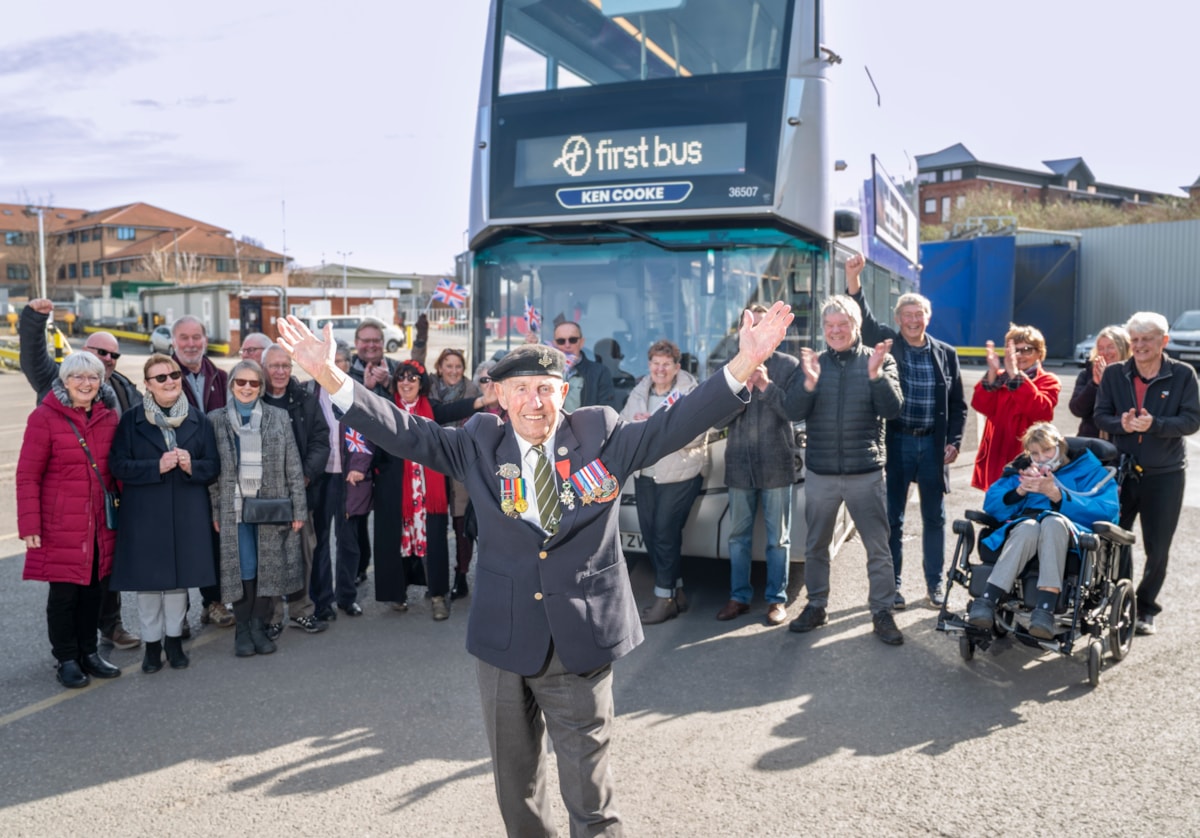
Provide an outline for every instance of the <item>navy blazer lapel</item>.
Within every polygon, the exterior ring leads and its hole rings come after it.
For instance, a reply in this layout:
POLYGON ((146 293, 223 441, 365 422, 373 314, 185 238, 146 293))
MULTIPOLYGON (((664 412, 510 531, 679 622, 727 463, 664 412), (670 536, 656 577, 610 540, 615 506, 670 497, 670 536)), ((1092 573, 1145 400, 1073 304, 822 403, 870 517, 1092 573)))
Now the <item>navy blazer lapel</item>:
MULTIPOLYGON (((570 476, 583 467, 578 441, 573 432, 568 419, 564 417, 560 421, 553 442, 553 459, 556 484, 561 494, 564 482, 569 482, 570 476), (560 471, 559 462, 567 462, 567 477, 563 477, 560 471)), ((572 493, 576 500, 570 505, 562 504, 561 509, 562 517, 556 538, 573 529, 576 517, 583 504, 573 486, 572 493)))

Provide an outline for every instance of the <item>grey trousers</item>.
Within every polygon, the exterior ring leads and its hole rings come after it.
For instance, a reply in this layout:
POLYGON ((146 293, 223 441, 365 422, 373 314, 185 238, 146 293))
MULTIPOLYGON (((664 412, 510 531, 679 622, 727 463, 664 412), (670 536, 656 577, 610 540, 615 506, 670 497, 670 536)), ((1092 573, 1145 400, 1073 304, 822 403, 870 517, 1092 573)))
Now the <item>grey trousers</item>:
POLYGON ((1061 589, 1067 554, 1071 541, 1071 528, 1067 521, 1057 515, 1048 515, 1039 522, 1031 519, 1020 521, 1010 526, 999 557, 988 578, 988 582, 1008 592, 1012 590, 1016 579, 1034 556, 1038 555, 1038 588, 1061 589))
POLYGON ((512 838, 556 837, 547 795, 545 772, 547 731, 557 756, 560 792, 570 817, 570 835, 575 838, 582 836, 622 836, 623 829, 613 803, 615 786, 608 764, 608 751, 614 713, 611 664, 581 676, 567 671, 553 651, 544 669, 536 676, 522 676, 477 660, 477 673, 485 727, 492 757, 496 795, 508 836, 512 838))
POLYGON ((141 636, 144 641, 149 642, 161 641, 164 636, 173 637, 180 637, 187 610, 187 591, 183 589, 166 591, 137 592, 137 601, 141 636))
POLYGON ((822 608, 827 608, 830 585, 830 547, 840 505, 844 502, 866 551, 869 586, 869 607, 872 613, 892 610, 895 597, 895 576, 889 544, 890 528, 888 522, 884 473, 881 469, 867 474, 843 475, 821 475, 808 471, 805 481, 805 513, 807 528, 805 559, 805 581, 809 603, 822 608))

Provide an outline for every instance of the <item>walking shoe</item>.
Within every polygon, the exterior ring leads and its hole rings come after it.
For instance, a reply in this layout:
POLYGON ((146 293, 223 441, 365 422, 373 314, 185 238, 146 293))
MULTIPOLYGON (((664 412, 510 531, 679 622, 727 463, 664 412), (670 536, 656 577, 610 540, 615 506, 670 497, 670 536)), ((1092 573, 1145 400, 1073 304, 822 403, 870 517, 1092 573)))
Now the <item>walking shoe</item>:
POLYGON ((448 619, 450 615, 450 611, 445 596, 433 596, 431 600, 432 619, 436 621, 443 621, 448 619))
POLYGON ((119 650, 128 650, 136 648, 141 645, 141 639, 137 636, 127 631, 121 623, 117 623, 111 633, 107 634, 101 633, 101 642, 106 645, 113 647, 119 650))
POLYGON ((400 612, 408 612, 408 603, 405 599, 404 601, 400 601, 392 602, 391 605, 392 610, 400 612))
POLYGON ((121 673, 120 669, 101 657, 97 651, 81 657, 79 663, 84 673, 96 678, 107 679, 119 677, 121 673))
POLYGON ((806 605, 798 617, 789 623, 789 631, 801 633, 809 632, 818 627, 825 625, 828 621, 826 609, 810 603, 806 605))
POLYGON ((336 609, 331 604, 316 611, 315 615, 316 619, 327 622, 336 621, 337 617, 336 609))
MULTIPOLYGON (((322 620, 318 620, 315 616, 311 615, 306 617, 295 617, 290 619, 293 625, 310 634, 314 634, 324 632, 328 627, 328 623, 322 620)), ((258 653, 262 654, 261 649, 258 653)))
POLYGON ((356 602, 352 602, 348 605, 344 606, 339 606, 343 612, 349 616, 360 616, 364 613, 362 607, 356 602))
POLYGON ((233 615, 226 607, 223 603, 214 602, 201 611, 201 623, 215 625, 219 627, 230 627, 235 623, 235 619, 233 615))
POLYGON ((720 610, 715 617, 719 621, 729 621, 748 612, 750 605, 731 598, 720 610))
POLYGON ((642 610, 640 617, 643 625, 661 624, 678 616, 679 612, 678 606, 673 597, 656 597, 651 604, 642 610))
POLYGON ((930 604, 934 607, 939 608, 945 603, 945 593, 942 584, 939 583, 928 590, 928 597, 930 604))
POLYGON ((896 610, 905 610, 907 606, 906 600, 897 588, 893 602, 893 608, 896 610))
POLYGON ((1135 625, 1135 634, 1144 636, 1156 634, 1157 630, 1154 621, 1154 615, 1144 615, 1137 618, 1135 625))
POLYGON ((1029 633, 1036 638, 1047 640, 1053 639, 1056 633, 1054 615, 1050 609, 1038 607, 1034 609, 1030 616, 1029 623, 1029 633))
POLYGON ((984 596, 980 596, 971 603, 968 613, 968 623, 976 628, 989 629, 994 626, 996 603, 984 596))
POLYGON ((278 622, 276 623, 269 623, 266 627, 266 635, 271 641, 278 639, 282 632, 284 627, 283 622, 278 622))
POLYGON ((771 603, 768 607, 765 619, 767 626, 777 626, 782 624, 787 618, 786 606, 782 603, 771 603))
POLYGON ((903 636, 897 626, 891 613, 885 610, 881 610, 874 613, 872 618, 874 632, 882 642, 891 645, 899 645, 903 643, 903 636))

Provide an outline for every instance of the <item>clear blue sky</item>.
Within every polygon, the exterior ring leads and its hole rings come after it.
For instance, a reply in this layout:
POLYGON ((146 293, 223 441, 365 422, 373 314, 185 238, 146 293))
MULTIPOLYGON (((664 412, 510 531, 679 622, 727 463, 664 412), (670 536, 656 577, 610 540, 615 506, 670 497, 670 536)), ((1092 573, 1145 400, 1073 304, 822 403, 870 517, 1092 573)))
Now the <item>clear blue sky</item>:
MULTIPOLYGON (((254 237, 273 250, 285 249, 301 264, 342 261, 338 251, 350 251, 349 264, 390 271, 447 272, 464 244, 474 123, 488 1, 446 0, 436 3, 291 0, 213 0, 200 4, 57 2, 8 3, 0 32, 0 202, 41 201, 93 210, 141 200, 254 237)), ((855 74, 867 62, 886 102, 893 137, 913 156, 963 141, 980 159, 1036 167, 1041 160, 1082 155, 1100 181, 1174 193, 1200 175, 1196 114, 1189 89, 1197 75, 1190 46, 1200 26, 1196 4, 1149 0, 1137 4, 1081 0, 969 4, 952 1, 826 0, 832 16, 827 40, 855 74)))

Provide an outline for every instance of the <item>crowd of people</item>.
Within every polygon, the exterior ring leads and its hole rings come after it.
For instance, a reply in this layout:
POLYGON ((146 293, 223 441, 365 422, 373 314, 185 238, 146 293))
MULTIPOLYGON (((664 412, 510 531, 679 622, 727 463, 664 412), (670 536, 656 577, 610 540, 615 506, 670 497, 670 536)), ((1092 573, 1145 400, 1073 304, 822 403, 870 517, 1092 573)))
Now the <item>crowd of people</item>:
MULTIPOLYGON (((890 646, 904 643, 892 613, 908 605, 901 592, 902 536, 911 483, 920 499, 922 575, 929 604, 944 604, 945 493, 964 438, 968 407, 956 351, 926 332, 933 312, 926 297, 905 293, 894 306, 894 328, 875 319, 859 281, 866 261, 856 254, 846 262, 847 294, 830 297, 820 311, 825 350, 802 349, 799 358, 777 351, 792 316, 781 303, 744 312, 737 351, 721 373, 701 382, 683 365, 679 346, 663 338, 647 348, 649 375, 632 385, 618 417, 612 370, 586 354, 580 325, 560 319, 546 344, 535 341, 480 364, 470 379, 463 350, 444 349, 433 364, 385 357, 382 324, 365 318, 350 346, 312 335, 297 320, 280 321, 278 343, 250 334, 228 374, 208 361, 205 324, 189 315, 174 322, 172 355, 152 354, 143 366, 143 392, 114 369, 121 352, 114 336, 100 331, 58 365, 48 356, 44 335, 50 301, 33 300, 20 316, 22 368, 38 395, 17 466, 18 520, 27 551, 25 578, 49 582, 47 628, 59 680, 68 689, 120 674, 99 649, 144 647, 143 672, 187 668, 189 588, 200 591, 202 623, 233 628, 233 651, 239 658, 273 653, 285 625, 318 635, 341 615, 362 616, 358 591, 374 558, 374 597, 397 611, 408 610, 411 587, 422 586, 434 621, 448 620, 453 600, 473 596, 467 648, 475 656, 502 812, 514 835, 546 816, 541 757, 528 749, 544 718, 554 722, 556 747, 590 768, 583 788, 562 789, 574 824, 616 823, 607 764, 612 662, 642 642, 642 626, 664 623, 688 610, 682 554, 683 531, 710 464, 712 439, 723 432, 730 515, 730 597, 715 618, 734 621, 751 610, 751 538, 760 509, 765 526, 767 625, 786 623, 792 492, 805 491, 805 605, 788 627, 804 634, 827 624, 832 539, 844 504, 867 553, 868 606, 876 636, 890 646), (639 527, 654 573, 653 597, 638 611, 615 534, 616 497, 629 477, 636 488, 639 527), (119 611, 121 591, 135 592, 140 638, 128 630, 119 611), (808 430, 803 488, 794 422, 808 430), (478 544, 475 592, 467 577, 478 544)), ((1076 380, 1069 407, 1081 420, 1077 435, 1108 438, 1133 465, 1119 492, 1083 497, 1100 464, 1052 424, 1062 382, 1044 367, 1046 340, 1033 326, 1010 326, 1001 353, 992 341, 970 404, 984 419, 971 484, 987 492, 984 508, 1006 523, 988 545, 999 557, 987 591, 970 605, 968 620, 983 626, 1032 555, 1043 555, 1030 633, 1049 638, 1064 558, 1074 535, 1106 517, 1129 529, 1140 516, 1147 566, 1137 590, 1137 632, 1152 634, 1183 496, 1187 437, 1200 427, 1196 372, 1166 356, 1167 322, 1144 311, 1100 332, 1093 357, 1076 380)))

